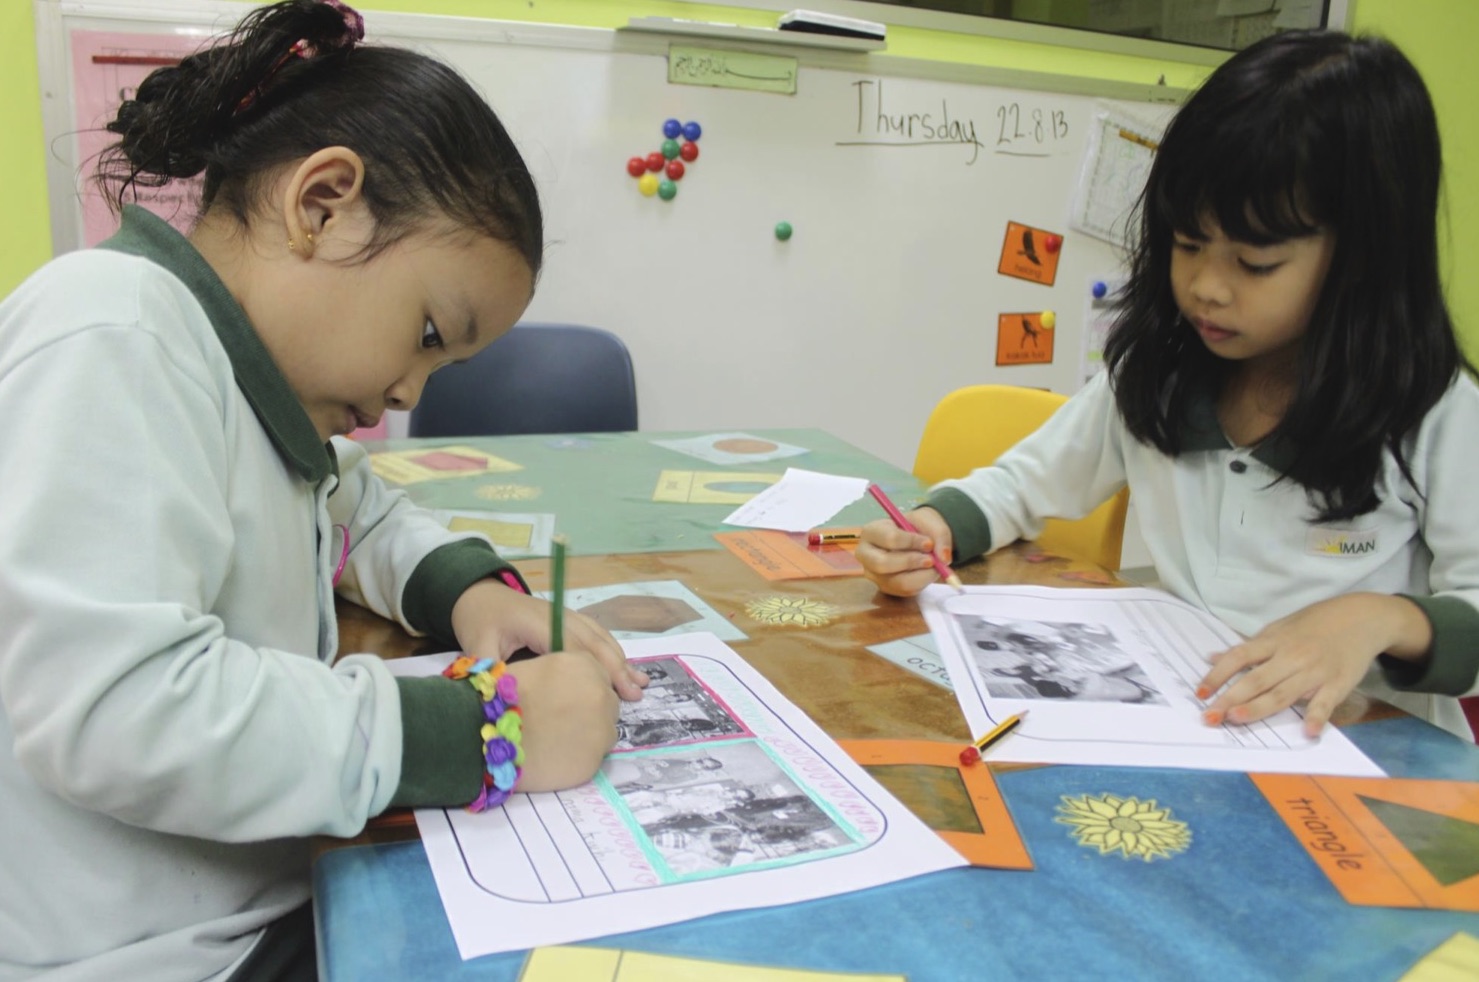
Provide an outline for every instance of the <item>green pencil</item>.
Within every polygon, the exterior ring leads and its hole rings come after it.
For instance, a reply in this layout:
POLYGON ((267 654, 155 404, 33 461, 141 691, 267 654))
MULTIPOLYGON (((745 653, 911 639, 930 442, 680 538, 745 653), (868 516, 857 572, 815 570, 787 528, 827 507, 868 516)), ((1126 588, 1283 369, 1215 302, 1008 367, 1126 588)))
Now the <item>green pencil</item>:
POLYGON ((564 536, 554 536, 552 540, 552 598, 550 651, 559 651, 563 649, 563 623, 564 577, 566 542, 564 536))

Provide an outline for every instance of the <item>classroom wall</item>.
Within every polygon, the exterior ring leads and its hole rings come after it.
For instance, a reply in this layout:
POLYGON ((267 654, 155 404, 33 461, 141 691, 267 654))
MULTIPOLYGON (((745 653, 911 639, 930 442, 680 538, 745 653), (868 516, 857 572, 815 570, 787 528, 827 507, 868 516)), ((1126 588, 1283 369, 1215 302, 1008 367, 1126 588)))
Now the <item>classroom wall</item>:
POLYGON ((0 213, 5 219, 0 224, 0 296, 4 296, 21 280, 50 257, 52 248, 46 190, 42 121, 32 7, 28 0, 0 0, 0 135, 0 213))
MULTIPOLYGON (((1408 52, 1433 89, 1445 141, 1447 168, 1445 256, 1451 302, 1469 354, 1479 360, 1479 278, 1460 275, 1479 261, 1479 117, 1466 110, 1465 102, 1479 87, 1479 60, 1469 48, 1479 33, 1479 4, 1471 0, 1354 0, 1353 28, 1385 33, 1408 52)), ((0 134, 0 215, 0 296, 7 292, 51 254, 39 88, 32 7, 27 0, 0 0, 0 134)), ((890 28, 888 54, 1152 84, 1164 75, 1167 85, 1193 88, 1207 73, 1204 66, 1015 41, 908 28, 890 28)), ((611 27, 622 26, 631 16, 664 16, 763 26, 773 25, 773 14, 753 9, 648 0, 361 0, 364 9, 611 27)))
POLYGON ((1479 260, 1479 114, 1472 110, 1473 94, 1479 90, 1479 54, 1479 4, 1471 0, 1354 0, 1353 31, 1383 34, 1403 49, 1422 74, 1433 96, 1440 123, 1445 167, 1444 264, 1448 298, 1463 343, 1471 361, 1479 363, 1479 278, 1472 273, 1479 260))

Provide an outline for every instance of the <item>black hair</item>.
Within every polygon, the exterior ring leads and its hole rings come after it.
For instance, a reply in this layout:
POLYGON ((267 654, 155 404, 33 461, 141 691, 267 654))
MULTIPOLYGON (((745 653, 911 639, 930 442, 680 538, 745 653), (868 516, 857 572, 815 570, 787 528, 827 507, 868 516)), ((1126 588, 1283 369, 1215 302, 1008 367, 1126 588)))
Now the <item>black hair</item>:
POLYGON ((155 186, 204 172, 199 214, 223 207, 245 225, 275 169, 329 146, 345 146, 365 159, 363 193, 377 227, 365 255, 370 257, 439 216, 462 228, 508 243, 519 251, 537 277, 543 254, 542 216, 537 191, 528 168, 496 114, 463 77, 437 60, 403 48, 355 45, 352 10, 316 0, 288 0, 250 11, 228 37, 148 76, 106 128, 121 137, 98 161, 97 180, 115 209, 121 209, 133 186, 155 186))
POLYGON ((1282 475, 1308 490, 1317 521, 1345 520, 1372 511, 1380 502, 1375 490, 1384 449, 1390 449, 1408 482, 1414 481, 1401 446, 1466 365, 1444 299, 1439 270, 1437 221, 1442 155, 1435 111, 1421 77, 1406 57, 1387 40, 1322 31, 1293 31, 1272 36, 1234 55, 1211 75, 1173 118, 1157 150, 1138 208, 1138 238, 1105 351, 1119 410, 1132 436, 1173 456, 1183 450, 1178 425, 1196 392, 1216 392, 1231 365, 1208 350, 1181 317, 1169 283, 1173 236, 1204 239, 1203 220, 1213 218, 1230 239, 1263 245, 1329 230, 1334 236, 1331 263, 1298 354, 1296 392, 1275 433, 1296 447, 1294 461, 1282 475))

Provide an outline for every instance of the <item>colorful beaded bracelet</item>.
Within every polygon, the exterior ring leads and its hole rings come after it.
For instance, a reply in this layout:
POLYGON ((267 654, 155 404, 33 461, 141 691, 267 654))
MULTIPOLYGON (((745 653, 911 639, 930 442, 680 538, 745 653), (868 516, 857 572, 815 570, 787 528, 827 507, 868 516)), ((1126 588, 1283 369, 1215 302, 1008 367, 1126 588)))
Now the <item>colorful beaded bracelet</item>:
POLYGON ((453 680, 467 679, 482 697, 485 722, 481 728, 485 766, 482 791, 467 808, 475 813, 502 805, 512 794, 521 776, 525 756, 522 744, 522 714, 518 706, 517 679, 508 673, 506 663, 487 658, 476 659, 463 655, 456 658, 441 674, 453 680))

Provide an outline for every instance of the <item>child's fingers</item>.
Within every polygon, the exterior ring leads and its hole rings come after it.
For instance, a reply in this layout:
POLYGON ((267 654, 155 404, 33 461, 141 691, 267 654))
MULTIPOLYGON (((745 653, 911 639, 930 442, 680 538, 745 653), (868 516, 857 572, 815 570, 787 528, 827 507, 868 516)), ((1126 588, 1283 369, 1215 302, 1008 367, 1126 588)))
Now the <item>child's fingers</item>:
POLYGON ((1304 715, 1304 732, 1311 740, 1319 737, 1334 711, 1344 697, 1338 690, 1332 687, 1325 687, 1309 699, 1304 715))
POLYGON ((883 551, 895 552, 925 551, 934 544, 925 535, 915 532, 908 532, 899 528, 889 520, 877 520, 862 527, 860 534, 860 549, 864 544, 883 551))
POLYGON ((1225 711, 1226 721, 1236 724, 1245 724, 1259 721, 1291 707, 1302 697, 1308 686, 1296 677, 1283 677, 1271 682, 1269 673, 1251 672, 1210 708, 1210 712, 1225 711))
POLYGON ((1211 656, 1212 667, 1199 683, 1196 692, 1198 698, 1204 700, 1208 699, 1236 675, 1251 665, 1263 660, 1250 644, 1240 644, 1211 656))
POLYGON ((639 701, 642 697, 642 690, 649 681, 648 677, 627 662, 624 652, 613 636, 593 620, 580 614, 573 614, 569 619, 569 649, 588 651, 607 673, 617 694, 625 701, 639 701))

